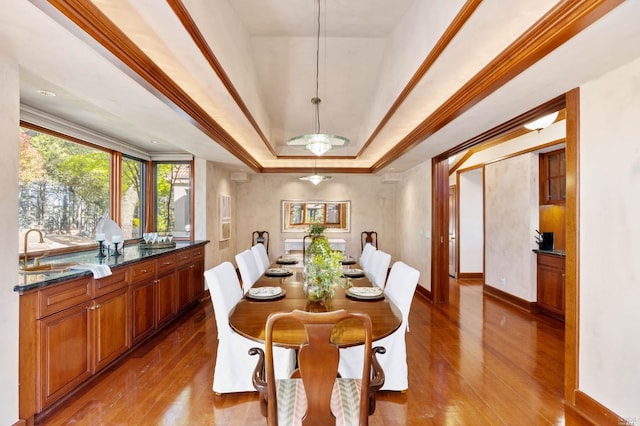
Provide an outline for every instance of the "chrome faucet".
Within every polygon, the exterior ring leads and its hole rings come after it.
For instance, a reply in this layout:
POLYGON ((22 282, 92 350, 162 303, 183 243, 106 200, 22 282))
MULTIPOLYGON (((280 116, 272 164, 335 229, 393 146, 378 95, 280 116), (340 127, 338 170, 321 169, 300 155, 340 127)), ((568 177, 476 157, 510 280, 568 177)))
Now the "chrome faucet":
MULTIPOLYGON (((39 232, 38 233, 40 237, 39 243, 45 243, 42 232, 38 229, 34 228, 30 229, 25 233, 24 238, 24 256, 23 269, 27 270, 28 257, 28 253, 27 249, 28 243, 28 235, 33 231, 39 232)), ((39 262, 40 258, 38 258, 34 260, 35 265, 33 266, 39 266, 39 262)))

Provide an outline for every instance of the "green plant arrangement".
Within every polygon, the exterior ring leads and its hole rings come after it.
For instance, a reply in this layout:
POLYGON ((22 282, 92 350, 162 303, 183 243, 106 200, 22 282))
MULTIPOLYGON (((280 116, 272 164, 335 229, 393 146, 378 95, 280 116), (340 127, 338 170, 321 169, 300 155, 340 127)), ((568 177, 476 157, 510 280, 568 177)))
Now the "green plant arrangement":
POLYGON ((333 297, 335 292, 334 285, 339 285, 347 289, 351 284, 350 279, 342 279, 342 266, 341 261, 343 258, 342 252, 331 250, 328 239, 320 233, 314 236, 309 246, 306 251, 307 255, 305 262, 305 290, 308 300, 312 302, 325 302, 333 297))
POLYGON ((310 225, 308 230, 308 234, 312 237, 319 236, 323 234, 326 229, 326 226, 321 224, 316 223, 310 225))

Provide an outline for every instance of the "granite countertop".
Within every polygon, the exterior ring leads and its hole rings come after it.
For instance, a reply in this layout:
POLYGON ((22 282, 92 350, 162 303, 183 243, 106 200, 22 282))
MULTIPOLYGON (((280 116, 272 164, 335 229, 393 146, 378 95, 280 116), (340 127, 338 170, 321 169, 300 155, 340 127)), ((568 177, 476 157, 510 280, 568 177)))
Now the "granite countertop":
MULTIPOLYGON (((124 266, 138 261, 155 257, 171 252, 178 251, 206 244, 208 240, 197 240, 195 241, 176 241, 176 247, 171 248, 153 249, 140 248, 137 244, 133 244, 125 246, 122 254, 118 256, 112 256, 101 258, 96 257, 97 249, 56 256, 47 257, 42 263, 70 262, 82 264, 108 265, 112 269, 124 266)), ((18 278, 14 291, 22 293, 26 291, 75 278, 92 274, 92 272, 85 270, 67 270, 63 272, 35 273, 21 273, 18 266, 17 274, 18 278)))
POLYGON ((565 251, 563 250, 547 250, 533 249, 534 252, 539 254, 552 255, 561 257, 565 257, 565 251))

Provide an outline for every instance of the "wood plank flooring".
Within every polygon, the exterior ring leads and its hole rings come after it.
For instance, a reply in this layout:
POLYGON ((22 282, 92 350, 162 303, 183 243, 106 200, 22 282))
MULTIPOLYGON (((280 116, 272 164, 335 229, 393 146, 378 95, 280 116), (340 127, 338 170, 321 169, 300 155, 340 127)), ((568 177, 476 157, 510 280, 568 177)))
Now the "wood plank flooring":
MULTIPOLYGON (((544 316, 527 314, 482 294, 482 286, 471 280, 457 282, 451 279, 449 305, 434 305, 416 296, 413 302, 407 339, 409 373, 409 389, 406 393, 386 392, 379 393, 376 412, 370 419, 370 425, 534 425, 586 424, 562 403, 564 323, 544 316)), ((134 351, 132 355, 114 366, 89 387, 37 422, 46 425, 264 425, 266 421, 260 414, 256 393, 215 396, 211 388, 217 341, 215 319, 210 301, 206 301, 134 351)))

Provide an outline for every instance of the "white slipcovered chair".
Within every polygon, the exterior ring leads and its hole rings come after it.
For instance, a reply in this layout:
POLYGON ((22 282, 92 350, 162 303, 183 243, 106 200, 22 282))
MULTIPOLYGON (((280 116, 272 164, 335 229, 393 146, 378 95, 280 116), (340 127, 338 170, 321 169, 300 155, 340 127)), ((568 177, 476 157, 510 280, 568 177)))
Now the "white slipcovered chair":
POLYGON ((255 257, 250 249, 247 249, 242 252, 237 254, 235 258, 240 274, 242 281, 242 285, 243 293, 246 293, 250 289, 261 274, 257 265, 255 257))
POLYGON ((373 254, 377 250, 371 243, 367 243, 364 247, 358 262, 363 269, 363 270, 367 271, 370 265, 370 261, 373 254))
MULTIPOLYGON (((408 328, 408 320, 411 304, 420 274, 417 270, 398 260, 392 267, 384 292, 385 296, 391 300, 399 309, 402 314, 402 322, 399 328, 392 334, 375 342, 375 346, 383 346, 387 353, 378 355, 378 359, 385 374, 385 382, 381 390, 403 391, 408 389, 408 369, 407 364, 405 334, 408 328)), ((353 347, 341 349, 339 371, 342 377, 349 378, 358 377, 362 370, 363 349, 361 345, 353 347)))
POLYGON ((264 245, 259 243, 251 247, 251 251, 254 256, 260 275, 264 273, 270 264, 269 258, 266 249, 264 245))
MULTIPOLYGON (((256 360, 248 354, 249 349, 261 345, 238 334, 230 327, 228 319, 231 311, 242 298, 242 292, 234 266, 228 261, 204 272, 205 281, 211 296, 218 333, 218 341, 213 381, 213 391, 219 394, 237 392, 256 391, 252 381, 256 360)), ((282 348, 274 348, 274 358, 276 375, 280 378, 288 378, 295 367, 295 351, 282 348)))
POLYGON ((368 278, 377 286, 381 288, 384 288, 391 259, 391 255, 385 252, 380 250, 376 250, 372 255, 369 264, 369 268, 365 271, 368 278))

